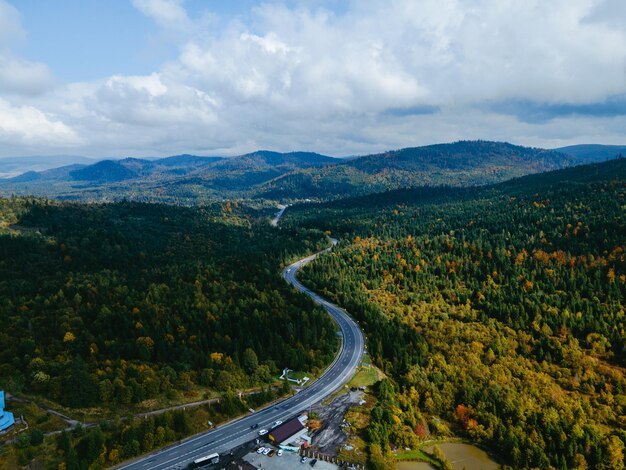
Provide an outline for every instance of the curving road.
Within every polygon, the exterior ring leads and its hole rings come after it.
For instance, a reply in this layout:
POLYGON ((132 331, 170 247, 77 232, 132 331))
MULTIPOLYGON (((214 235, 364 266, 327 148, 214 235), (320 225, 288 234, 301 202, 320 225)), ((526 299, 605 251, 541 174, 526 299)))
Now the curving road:
MULTIPOLYGON (((256 412, 220 426, 210 431, 200 434, 181 442, 117 467, 121 469, 138 470, 162 470, 172 468, 184 468, 194 459, 214 452, 225 453, 238 446, 255 439, 259 429, 269 429, 276 420, 284 421, 320 402, 349 381, 359 366, 364 352, 364 337, 359 327, 346 312, 309 289, 299 282, 296 275, 299 270, 319 255, 332 249, 332 247, 294 263, 284 269, 283 278, 298 290, 307 295, 326 310, 339 325, 342 335, 342 342, 340 350, 334 361, 321 377, 299 393, 256 412), (259 424, 258 429, 252 430, 252 424, 259 424)), ((331 239, 334 246, 338 241, 331 239)))

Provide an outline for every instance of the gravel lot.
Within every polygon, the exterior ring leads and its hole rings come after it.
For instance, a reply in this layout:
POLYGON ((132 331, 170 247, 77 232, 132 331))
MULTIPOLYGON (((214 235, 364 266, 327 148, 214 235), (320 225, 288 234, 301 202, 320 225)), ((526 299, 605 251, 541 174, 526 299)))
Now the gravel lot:
MULTIPOLYGON (((255 453, 250 453, 244 456, 244 460, 250 463, 256 467, 268 470, 296 470, 298 469, 307 470, 311 469, 310 465, 311 459, 307 459, 305 464, 300 463, 300 456, 296 454, 288 452, 286 452, 280 457, 274 455, 272 458, 255 453)), ((313 469, 318 470, 337 470, 337 466, 327 462, 318 461, 313 469)))
POLYGON ((354 391, 345 393, 337 397, 328 405, 313 409, 319 416, 323 423, 322 427, 313 433, 312 437, 313 441, 312 443, 314 448, 327 455, 337 455, 337 449, 344 444, 348 437, 342 427, 344 417, 348 409, 353 406, 357 406, 363 396, 363 392, 359 391, 354 391))

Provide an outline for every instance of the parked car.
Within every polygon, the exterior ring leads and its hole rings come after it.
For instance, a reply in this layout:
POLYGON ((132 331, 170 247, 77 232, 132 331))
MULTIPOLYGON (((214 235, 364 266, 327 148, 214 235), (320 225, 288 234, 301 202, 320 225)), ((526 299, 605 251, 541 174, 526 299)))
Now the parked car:
POLYGON ((260 447, 257 449, 257 453, 259 454, 262 454, 265 449, 265 447, 260 447))
POLYGON ((273 428, 274 428, 282 424, 284 422, 280 420, 276 420, 273 426, 273 428))
POLYGON ((268 457, 273 457, 275 455, 276 451, 272 449, 268 454, 268 457))
POLYGON ((310 463, 310 466, 313 467, 316 465, 317 461, 317 459, 313 459, 310 463))
POLYGON ((305 457, 303 456, 300 460, 301 463, 305 463, 307 461, 307 457, 305 457))
POLYGON ((258 433, 261 437, 262 436, 268 433, 268 430, 264 429, 262 429, 258 431, 258 433))
POLYGON ((269 448, 265 448, 263 452, 263 455, 268 455, 270 453, 271 449, 269 448))
POLYGON ((281 449, 279 449, 276 454, 279 457, 283 455, 283 450, 281 449))

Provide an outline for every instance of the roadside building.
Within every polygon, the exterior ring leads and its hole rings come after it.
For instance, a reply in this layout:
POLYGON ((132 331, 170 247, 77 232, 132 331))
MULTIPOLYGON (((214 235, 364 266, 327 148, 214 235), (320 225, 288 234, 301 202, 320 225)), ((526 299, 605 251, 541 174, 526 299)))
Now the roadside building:
POLYGON ((307 429, 303 424, 303 420, 299 418, 293 418, 271 430, 268 437, 273 444, 279 446, 288 444, 295 441, 302 440, 310 443, 311 438, 307 434, 307 429))
POLYGON ((13 414, 4 410, 5 404, 5 400, 4 391, 0 389, 0 432, 5 431, 15 423, 13 414))

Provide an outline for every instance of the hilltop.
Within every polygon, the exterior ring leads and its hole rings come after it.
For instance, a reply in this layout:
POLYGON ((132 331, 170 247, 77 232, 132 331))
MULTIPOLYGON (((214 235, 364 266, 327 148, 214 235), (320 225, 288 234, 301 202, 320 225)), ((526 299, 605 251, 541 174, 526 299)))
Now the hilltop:
POLYGON ((562 147, 554 150, 574 156, 582 163, 590 163, 613 158, 622 155, 626 155, 626 146, 622 145, 611 145, 589 144, 581 144, 572 146, 562 147))
POLYGON ((259 190, 264 197, 275 199, 305 197, 325 199, 330 196, 346 196, 378 192, 386 190, 419 186, 477 186, 502 181, 519 176, 562 168, 580 163, 577 158, 557 151, 518 146, 503 142, 475 141, 463 141, 447 144, 439 144, 422 147, 408 148, 355 158, 338 164, 332 168, 312 169, 288 174, 269 183, 259 190))

